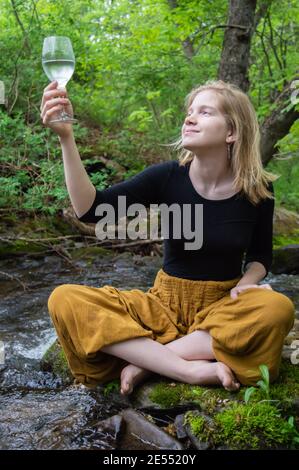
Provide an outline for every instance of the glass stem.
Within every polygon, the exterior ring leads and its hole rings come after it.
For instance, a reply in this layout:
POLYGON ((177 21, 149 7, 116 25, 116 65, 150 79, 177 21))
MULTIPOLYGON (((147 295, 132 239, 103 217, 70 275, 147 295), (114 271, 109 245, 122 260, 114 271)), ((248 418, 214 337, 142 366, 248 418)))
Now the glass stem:
MULTIPOLYGON (((65 105, 62 105, 61 113, 60 117, 62 118, 60 119, 64 119, 67 114, 65 109, 65 105)), ((65 89, 65 87, 63 86, 59 86, 58 84, 57 90, 65 89)))

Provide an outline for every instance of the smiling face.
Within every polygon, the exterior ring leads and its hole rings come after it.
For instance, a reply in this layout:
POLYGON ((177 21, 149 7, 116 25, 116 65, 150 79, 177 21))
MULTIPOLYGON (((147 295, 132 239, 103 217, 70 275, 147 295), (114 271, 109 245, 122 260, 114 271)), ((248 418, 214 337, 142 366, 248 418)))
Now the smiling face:
POLYGON ((227 143, 231 143, 231 133, 228 128, 225 118, 220 107, 219 97, 216 92, 209 90, 204 90, 197 94, 189 108, 182 129, 182 145, 184 148, 193 152, 199 151, 203 149, 222 148, 226 149, 227 143))

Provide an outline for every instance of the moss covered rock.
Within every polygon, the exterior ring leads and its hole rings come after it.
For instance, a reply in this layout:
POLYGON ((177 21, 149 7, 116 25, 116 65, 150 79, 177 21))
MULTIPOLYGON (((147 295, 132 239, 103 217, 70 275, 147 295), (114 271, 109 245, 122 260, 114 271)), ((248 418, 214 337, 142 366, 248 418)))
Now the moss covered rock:
POLYGON ((212 418, 208 419, 199 414, 191 412, 186 413, 185 418, 185 422, 199 442, 215 448, 219 446, 231 449, 277 449, 294 448, 299 447, 299 434, 292 419, 286 419, 276 405, 269 402, 260 401, 248 404, 232 402, 227 409, 214 414, 212 418))
POLYGON ((164 378, 152 380, 136 388, 131 399, 132 405, 139 408, 148 408, 159 409, 165 412, 172 408, 191 407, 185 416, 185 424, 187 432, 194 446, 199 449, 209 448, 250 449, 275 449, 282 448, 291 449, 299 447, 299 405, 299 368, 287 359, 283 359, 278 380, 270 385, 267 395, 262 388, 257 387, 246 404, 245 399, 245 393, 248 388, 243 386, 238 392, 230 392, 218 386, 196 386, 170 381, 164 378))
POLYGON ((60 344, 58 338, 50 347, 46 352, 43 357, 40 365, 41 369, 45 371, 49 371, 60 377, 65 384, 72 383, 74 379, 70 371, 64 351, 60 344))

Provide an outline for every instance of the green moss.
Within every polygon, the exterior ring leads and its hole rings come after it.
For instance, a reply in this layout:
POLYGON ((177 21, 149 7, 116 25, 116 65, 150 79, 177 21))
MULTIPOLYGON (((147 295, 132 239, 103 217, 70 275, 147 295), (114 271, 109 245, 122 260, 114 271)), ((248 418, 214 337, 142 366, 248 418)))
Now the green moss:
POLYGON ((16 240, 13 242, 2 242, 0 245, 0 257, 6 257, 15 255, 19 255, 29 253, 40 253, 45 251, 45 247, 33 242, 28 242, 21 240, 16 240))
POLYGON ((53 237, 60 237, 66 234, 70 234, 70 227, 60 216, 37 216, 33 215, 24 217, 5 214, 0 228, 0 232, 3 239, 8 238, 8 239, 13 238, 13 240, 6 241, 2 241, 0 247, 0 256, 4 257, 29 253, 42 253, 51 247, 47 245, 49 242, 38 242, 22 240, 21 238, 26 238, 32 240, 53 237))
POLYGON ((69 373, 69 369, 65 354, 63 350, 61 349, 58 354, 55 362, 53 366, 53 372, 57 375, 62 375, 67 374, 69 373))
POLYGON ((195 387, 187 384, 177 383, 169 383, 161 382, 154 386, 149 395, 151 401, 158 404, 163 407, 167 408, 172 406, 176 406, 182 403, 191 402, 195 402, 199 403, 201 396, 207 391, 202 387, 197 386, 195 387))
POLYGON ((292 235, 277 235, 273 236, 273 248, 275 249, 280 248, 287 245, 294 244, 299 244, 299 229, 295 229, 292 235))
POLYGON ((207 419, 196 412, 188 412, 185 416, 184 424, 189 425, 192 432, 200 441, 205 442, 210 441, 214 447, 226 445, 225 446, 231 449, 264 449, 287 448, 298 448, 298 433, 295 428, 293 423, 286 421, 281 415, 278 409, 269 403, 255 403, 248 405, 236 403, 232 403, 230 408, 215 414, 211 425, 211 419, 207 419))
POLYGON ((103 392, 104 396, 108 396, 110 394, 114 392, 120 392, 120 379, 116 379, 106 383, 104 386, 103 392))
POLYGON ((215 444, 225 444, 234 449, 248 449, 284 447, 291 447, 294 443, 294 439, 296 432, 292 426, 283 418, 277 408, 269 403, 264 402, 262 403, 254 403, 249 405, 234 403, 230 408, 215 415, 214 420, 216 428, 213 438, 215 444))
POLYGON ((203 416, 196 416, 192 417, 192 413, 186 413, 185 417, 184 424, 189 424, 192 432, 195 436, 200 437, 201 440, 206 440, 207 436, 207 435, 208 434, 204 433, 205 427, 205 420, 203 416))
POLYGON ((155 403, 159 404, 161 406, 166 408, 179 405, 185 396, 185 391, 187 387, 185 384, 173 384, 165 383, 161 382, 155 386, 149 394, 149 398, 155 403))
POLYGON ((60 236, 70 234, 70 225, 64 220, 62 216, 56 215, 52 216, 39 214, 39 215, 34 214, 26 214, 22 218, 22 214, 5 214, 2 216, 1 233, 7 232, 11 236, 12 228, 15 235, 24 236, 32 238, 38 238, 54 236, 60 236))
POLYGON ((190 395, 190 401, 196 401, 199 405, 201 409, 207 413, 212 414, 217 410, 227 406, 228 402, 229 404, 231 400, 236 400, 241 399, 238 392, 233 394, 223 388, 217 387, 211 387, 191 386, 189 391, 190 395))
POLYGON ((46 352, 43 357, 41 361, 41 368, 44 370, 49 370, 64 380, 68 381, 73 378, 69 368, 67 360, 64 352, 57 339, 52 345, 46 352))
POLYGON ((206 442, 210 441, 213 442, 213 434, 215 427, 212 419, 199 413, 198 411, 188 411, 184 417, 184 425, 188 427, 188 424, 193 435, 197 437, 201 442, 206 442))
MULTIPOLYGON (((286 412, 291 412, 294 399, 299 397, 299 368, 295 365, 291 364, 289 360, 285 359, 282 359, 280 369, 280 373, 278 379, 274 383, 270 384, 270 388, 269 399, 274 402, 279 403, 280 408, 286 412)), ((265 399, 265 394, 261 390, 257 388, 253 395, 251 395, 250 402, 257 402, 265 399)), ((246 389, 242 389, 242 398, 244 398, 244 394, 246 389)))
MULTIPOLYGON (((216 387, 196 386, 187 384, 175 383, 171 384, 162 381, 152 389, 149 397, 153 402, 158 404, 162 407, 169 407, 188 402, 195 402, 204 411, 211 414, 221 409, 226 408, 233 402, 244 403, 244 395, 247 387, 241 387, 239 391, 233 393, 228 391, 221 387, 216 387)), ((273 400, 273 404, 278 404, 284 412, 293 413, 292 408, 292 404, 294 399, 299 397, 299 368, 292 364, 286 359, 282 359, 279 378, 274 383, 270 384, 270 400, 273 400)), ((255 403, 265 399, 264 393, 257 387, 255 392, 250 398, 250 403, 255 403)))
POLYGON ((207 412, 212 413, 218 407, 223 405, 223 400, 227 400, 232 396, 231 393, 222 388, 203 387, 179 383, 172 383, 172 384, 161 382, 154 387, 148 397, 154 402, 165 408, 188 402, 192 402, 198 404, 200 408, 207 412))

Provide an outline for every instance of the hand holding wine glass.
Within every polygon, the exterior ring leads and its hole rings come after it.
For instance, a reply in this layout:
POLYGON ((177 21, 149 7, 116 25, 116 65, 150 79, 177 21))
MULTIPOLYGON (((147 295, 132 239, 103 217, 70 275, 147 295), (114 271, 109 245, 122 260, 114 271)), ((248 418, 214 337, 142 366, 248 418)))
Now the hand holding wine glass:
MULTIPOLYGON (((65 86, 73 75, 75 67, 75 58, 71 42, 69 38, 61 36, 51 36, 44 39, 42 55, 42 62, 43 68, 50 81, 58 81, 57 91, 56 95, 51 94, 51 99, 55 96, 61 96, 61 91, 65 92, 65 86)), ((73 123, 78 121, 73 118, 73 114, 71 115, 66 112, 62 106, 62 110, 59 116, 52 116, 52 119, 48 123, 66 122, 73 123)), ((59 101, 60 105, 63 105, 63 102, 59 101)), ((54 104, 58 105, 58 101, 54 104)))
POLYGON ((66 137, 72 134, 72 122, 65 121, 59 119, 63 107, 65 111, 69 116, 73 117, 73 110, 71 102, 68 98, 66 89, 58 89, 58 81, 53 81, 46 87, 45 87, 40 108, 41 114, 40 114, 42 121, 45 126, 50 128, 61 137, 66 137))

